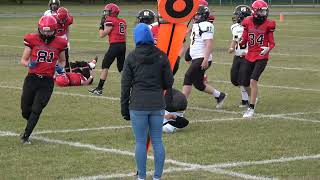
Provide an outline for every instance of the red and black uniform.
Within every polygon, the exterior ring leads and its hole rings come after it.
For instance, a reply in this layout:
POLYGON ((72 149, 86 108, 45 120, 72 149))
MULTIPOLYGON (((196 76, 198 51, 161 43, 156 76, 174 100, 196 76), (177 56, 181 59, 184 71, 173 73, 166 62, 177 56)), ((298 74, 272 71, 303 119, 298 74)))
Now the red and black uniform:
POLYGON ((117 17, 107 16, 105 19, 105 26, 112 26, 112 31, 108 34, 109 38, 109 44, 110 44, 109 48, 104 57, 102 64, 102 69, 108 68, 108 70, 115 59, 116 57, 117 59, 117 67, 119 72, 123 71, 122 70, 125 58, 126 50, 126 30, 127 26, 125 20, 117 17))
POLYGON ((61 38, 55 37, 48 45, 40 38, 39 34, 27 34, 24 38, 24 44, 32 49, 32 53, 29 61, 38 61, 35 67, 29 70, 28 74, 24 81, 23 90, 21 98, 21 104, 22 116, 28 121, 27 126, 25 130, 25 136, 29 137, 37 123, 39 119, 41 113, 49 101, 54 87, 53 77, 55 72, 55 66, 59 57, 60 53, 64 51, 67 46, 67 41, 61 38))
MULTIPOLYGON (((77 61, 75 62, 71 62, 70 64, 72 72, 68 73, 66 73, 70 81, 70 85, 73 86, 81 86, 83 81, 85 81, 89 79, 90 75, 90 67, 88 63, 89 62, 81 61, 77 61)), ((91 83, 93 82, 92 80, 91 83)))
POLYGON ((269 57, 269 53, 275 46, 274 37, 273 33, 275 30, 276 25, 275 21, 267 19, 260 25, 256 25, 253 20, 252 15, 243 20, 242 25, 244 29, 242 36, 242 40, 240 43, 240 45, 248 44, 248 52, 245 57, 246 61, 244 66, 240 69, 240 73, 244 76, 244 81, 246 82, 241 83, 245 86, 250 86, 250 79, 258 81, 260 76, 264 70, 267 64, 269 57), (260 47, 269 47, 269 51, 264 55, 260 55, 262 48, 260 47))
MULTIPOLYGON (((58 25, 56 32, 56 36, 59 37, 63 38, 67 40, 69 43, 68 35, 69 27, 72 23, 73 25, 73 16, 69 15, 65 23, 64 24, 60 23, 56 24, 58 25)), ((66 64, 65 68, 66 72, 70 72, 69 57, 69 48, 66 48, 65 50, 66 64)), ((57 15, 55 15, 54 16, 57 20, 57 15)))

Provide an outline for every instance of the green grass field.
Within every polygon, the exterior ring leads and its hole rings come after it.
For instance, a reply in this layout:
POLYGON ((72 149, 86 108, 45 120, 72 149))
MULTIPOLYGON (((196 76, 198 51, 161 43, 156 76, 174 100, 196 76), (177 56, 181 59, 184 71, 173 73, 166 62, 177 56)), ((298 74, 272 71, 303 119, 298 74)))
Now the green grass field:
MULTIPOLYGON (((295 16, 285 16, 285 22, 278 22, 279 16, 273 16, 269 18, 277 20, 276 47, 272 52, 269 63, 260 81, 259 98, 255 117, 249 120, 241 118, 244 110, 239 108, 240 98, 240 90, 230 84, 229 75, 232 57, 227 51, 231 34, 230 30, 231 16, 218 16, 215 23, 216 31, 215 36, 214 59, 215 63, 207 72, 210 84, 227 93, 228 97, 222 110, 215 110, 215 99, 194 90, 189 101, 189 107, 185 114, 191 123, 188 127, 174 134, 164 134, 164 141, 166 149, 166 161, 163 179, 185 180, 216 179, 320 179, 320 68, 320 39, 319 35, 320 15, 297 15, 295 16)), ((26 126, 20 112, 20 101, 21 89, 27 70, 19 64, 23 48, 23 34, 35 32, 38 17, 0 18, 0 120, 0 179, 134 179, 135 168, 134 153, 134 141, 129 122, 123 120, 120 114, 119 98, 120 94, 120 75, 116 70, 116 66, 112 66, 102 97, 92 96, 87 91, 90 87, 81 87, 55 88, 52 98, 43 113, 31 139, 33 145, 21 145, 18 135, 26 126)), ((101 60, 108 46, 105 39, 99 39, 97 29, 100 18, 77 16, 71 30, 71 60, 89 60, 96 55, 100 57, 93 87, 97 85, 101 60)), ((0 13, 37 13, 44 11, 47 6, 39 7, 0 6, 0 13)), ((180 68, 175 78, 175 88, 181 89, 184 75, 188 65, 182 61, 180 68)), ((134 17, 124 17, 128 24, 128 51, 133 49, 132 29, 135 21, 134 17)), ((67 6, 71 12, 99 12, 96 6, 67 6)), ((277 12, 298 11, 320 11, 314 8, 309 9, 277 8, 277 12)), ((151 177, 153 167, 152 150, 148 162, 149 180, 151 177)), ((231 7, 214 8, 217 13, 231 11, 231 7)), ((139 7, 125 6, 123 10, 138 11, 143 6, 139 7)))

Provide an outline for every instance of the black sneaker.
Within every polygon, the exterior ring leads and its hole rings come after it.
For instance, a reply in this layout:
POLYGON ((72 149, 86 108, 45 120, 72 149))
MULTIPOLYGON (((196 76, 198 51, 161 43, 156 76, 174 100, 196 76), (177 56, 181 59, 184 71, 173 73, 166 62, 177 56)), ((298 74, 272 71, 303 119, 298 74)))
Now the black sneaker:
POLYGON ((29 137, 27 137, 26 138, 25 133, 21 133, 20 135, 20 139, 22 144, 31 144, 31 140, 30 142, 29 137))
POLYGON ((238 106, 241 108, 248 108, 249 107, 249 103, 248 100, 242 100, 241 104, 238 106))
POLYGON ((226 97, 226 94, 222 92, 221 92, 219 97, 217 99, 216 97, 217 103, 216 108, 219 109, 221 108, 223 104, 226 97))
POLYGON ((102 95, 102 89, 99 89, 97 86, 96 88, 89 90, 88 91, 92 94, 100 96, 102 95))

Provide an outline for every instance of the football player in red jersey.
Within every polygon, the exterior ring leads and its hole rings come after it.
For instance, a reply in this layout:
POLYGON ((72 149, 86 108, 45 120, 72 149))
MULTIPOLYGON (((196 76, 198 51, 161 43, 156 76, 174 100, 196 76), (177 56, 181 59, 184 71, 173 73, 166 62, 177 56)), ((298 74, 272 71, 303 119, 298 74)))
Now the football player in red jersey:
POLYGON ((67 42, 65 39, 55 36, 57 28, 57 22, 55 18, 51 16, 42 16, 38 23, 38 33, 25 34, 24 40, 25 48, 21 60, 21 64, 29 68, 28 73, 24 81, 24 82, 21 100, 22 117, 27 120, 27 124, 24 133, 22 133, 20 137, 23 144, 30 144, 29 137, 31 134, 39 119, 41 113, 49 101, 54 87, 53 77, 55 72, 55 67, 58 60, 61 67, 65 67, 65 54, 64 52, 67 46, 67 42))
POLYGON ((56 36, 61 37, 67 40, 68 42, 68 47, 65 51, 66 62, 66 66, 65 68, 66 72, 70 72, 69 55, 70 46, 69 37, 69 28, 70 26, 73 22, 73 16, 71 16, 67 8, 61 7, 60 7, 54 16, 56 19, 58 23, 57 32, 56 31, 56 36))
POLYGON ((58 74, 55 78, 55 84, 61 87, 72 86, 81 86, 88 85, 92 84, 93 80, 92 71, 95 67, 98 59, 97 55, 92 61, 88 62, 84 61, 80 61, 70 62, 71 72, 66 73, 56 68, 56 70, 58 74))
POLYGON ((269 10, 267 3, 261 0, 256 0, 252 5, 253 14, 242 21, 242 25, 244 28, 240 45, 248 44, 248 52, 245 57, 246 60, 243 66, 240 67, 240 73, 244 76, 245 82, 245 87, 250 85, 251 91, 251 98, 250 104, 248 110, 244 113, 243 117, 252 117, 254 114, 255 105, 258 92, 258 81, 267 64, 269 57, 269 52, 275 47, 274 36, 273 34, 276 26, 276 22, 267 18, 269 10))
POLYGON ((109 37, 109 43, 110 45, 108 50, 106 53, 102 62, 102 70, 99 83, 97 87, 88 91, 91 93, 97 95, 102 95, 103 87, 108 75, 108 71, 116 57, 117 59, 117 67, 119 72, 122 71, 125 58, 126 50, 126 33, 127 35, 126 29, 127 27, 125 19, 117 18, 120 12, 120 8, 115 4, 109 2, 104 8, 103 16, 102 17, 99 30, 99 35, 101 39, 108 35, 109 37))

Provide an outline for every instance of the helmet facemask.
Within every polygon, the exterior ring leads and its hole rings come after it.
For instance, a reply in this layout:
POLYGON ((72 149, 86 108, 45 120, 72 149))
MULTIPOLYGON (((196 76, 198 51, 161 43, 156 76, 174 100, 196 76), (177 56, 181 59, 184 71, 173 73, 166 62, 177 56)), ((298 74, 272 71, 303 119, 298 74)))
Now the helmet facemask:
POLYGON ((268 9, 259 9, 255 11, 253 20, 255 24, 260 25, 264 23, 267 18, 268 14, 268 9))
POLYGON ((49 27, 44 27, 42 28, 38 28, 39 33, 42 40, 47 44, 48 44, 53 41, 54 37, 55 39, 56 30, 51 30, 51 28, 49 27))
POLYGON ((50 10, 55 11, 57 11, 59 7, 59 5, 55 3, 51 4, 50 5, 50 10))

